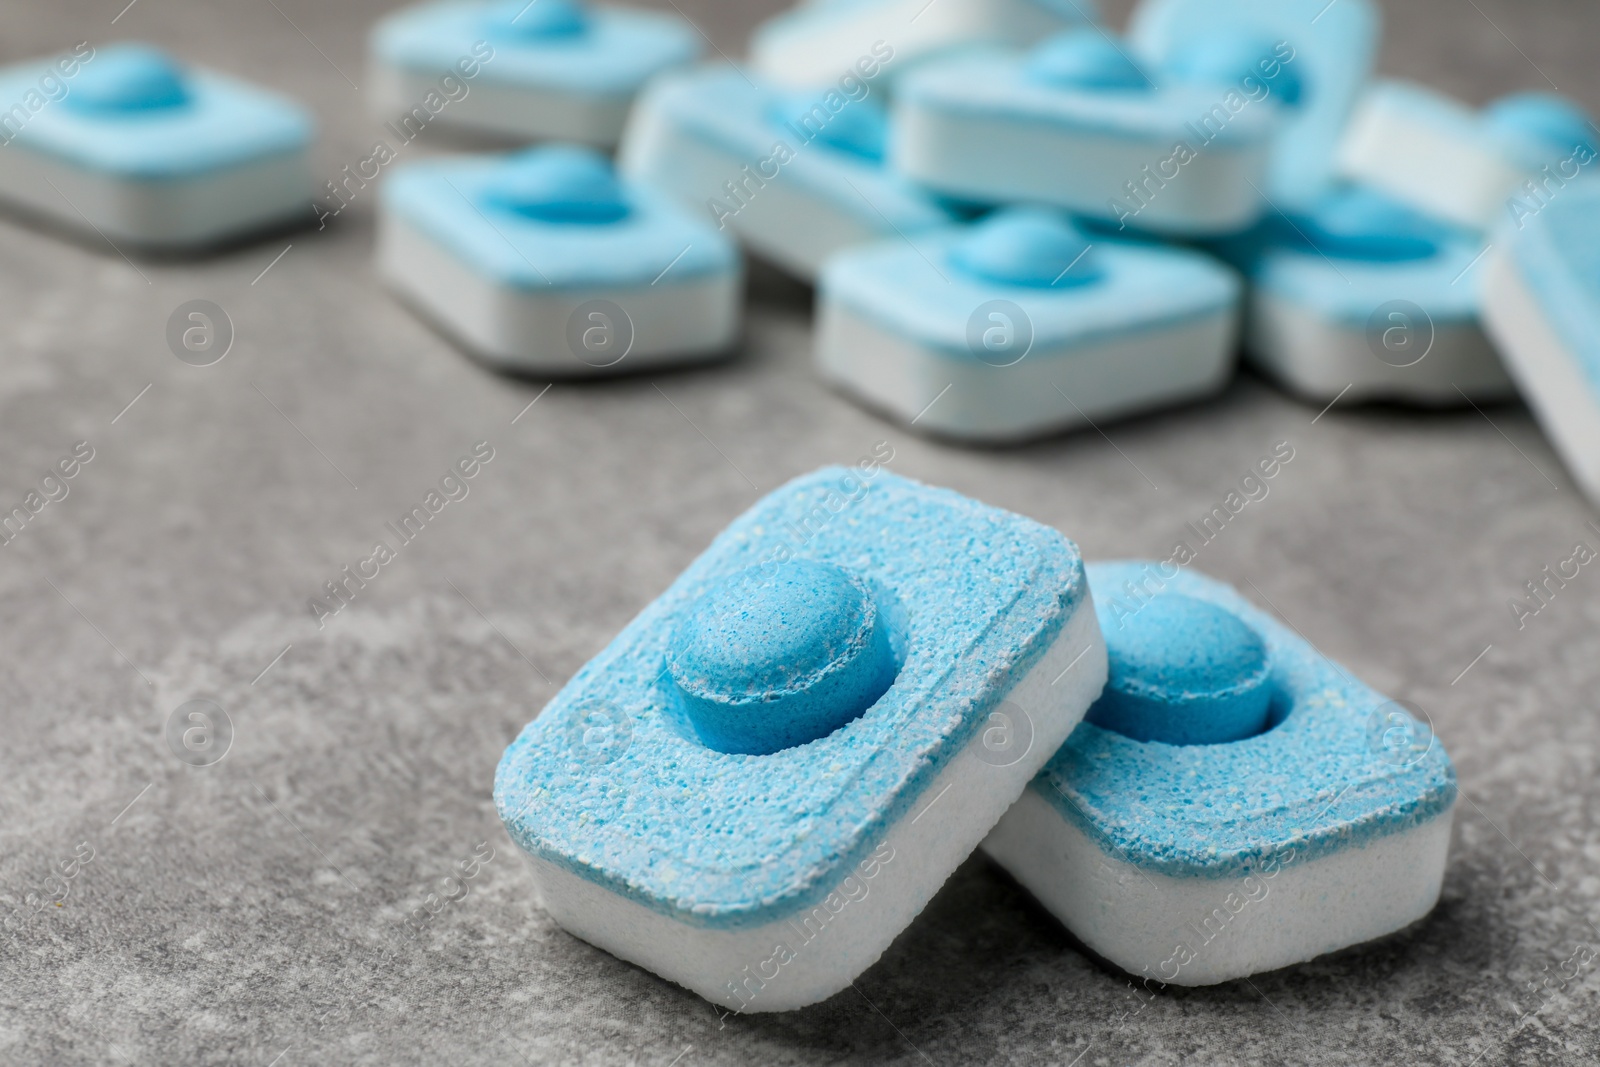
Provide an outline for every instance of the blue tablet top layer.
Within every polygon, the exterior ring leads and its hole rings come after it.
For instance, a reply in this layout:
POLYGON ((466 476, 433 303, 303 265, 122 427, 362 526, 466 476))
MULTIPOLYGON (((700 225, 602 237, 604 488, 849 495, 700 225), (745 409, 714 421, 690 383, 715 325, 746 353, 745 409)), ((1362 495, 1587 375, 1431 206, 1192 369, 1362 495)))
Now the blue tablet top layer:
MULTIPOLYGON (((79 63, 75 75, 60 80, 65 94, 37 110, 6 142, 90 171, 136 181, 190 178, 305 150, 313 137, 313 123, 306 111, 283 97, 225 77, 183 66, 158 49, 136 43, 104 46, 79 63)), ((37 96, 41 75, 58 71, 54 62, 40 61, 0 70, 0 99, 24 100, 30 91, 37 96)))
POLYGON ((1110 609, 1096 606, 1108 648, 1109 679, 1104 693, 1087 714, 1087 721, 1140 741, 1158 741, 1172 745, 1214 744, 1239 740, 1260 733, 1267 723, 1271 697, 1265 642, 1249 626, 1219 606, 1177 593, 1157 598, 1125 618, 1113 618, 1110 609))
POLYGON ((1480 243, 1468 233, 1422 214, 1366 187, 1348 185, 1331 188, 1302 210, 1270 216, 1248 236, 1217 244, 1217 251, 1245 271, 1257 287, 1339 323, 1364 325, 1377 306, 1393 300, 1408 300, 1423 308, 1435 325, 1476 321, 1480 243))
POLYGON ((932 63, 908 73, 896 87, 897 97, 931 110, 985 120, 1024 124, 1043 133, 1086 134, 1150 142, 1153 148, 1169 154, 1177 141, 1198 142, 1211 152, 1258 145, 1274 135, 1279 127, 1278 109, 1269 107, 1244 108, 1201 136, 1197 127, 1218 103, 1216 87, 1207 84, 1153 83, 1126 46, 1108 39, 1097 30, 1069 30, 1022 54, 986 48, 932 63))
POLYGON ((636 902, 685 922, 724 928, 756 926, 815 904, 914 807, 936 776, 976 733, 1012 687, 1038 662, 1086 597, 1081 560, 1074 546, 1054 530, 944 490, 925 487, 866 463, 860 468, 826 468, 781 487, 732 523, 692 565, 568 683, 506 751, 496 775, 495 801, 513 839, 530 852, 636 902), (719 750, 699 739, 706 714, 685 701, 776 693, 777 714, 741 732, 769 749, 788 724, 804 724, 795 741, 832 725, 808 714, 807 693, 832 683, 860 712, 822 736, 760 756, 719 750), (785 674, 767 647, 747 662, 727 651, 784 628, 776 643, 794 652, 799 673, 785 674), (893 682, 873 701, 884 672, 880 632, 887 639, 893 682), (750 591, 746 618, 734 603, 750 591))
POLYGON ((1220 625, 1204 639, 1178 634, 1172 647, 1175 661, 1155 668, 1156 636, 1172 622, 1195 609, 1162 604, 1167 600, 1199 601, 1248 628, 1264 647, 1272 710, 1263 729, 1243 739, 1217 744, 1144 741, 1090 722, 1081 724, 1030 787, 1110 853, 1150 872, 1212 878, 1243 876, 1287 845, 1302 859, 1313 859, 1424 823, 1448 811, 1457 795, 1453 765, 1432 732, 1406 718, 1398 705, 1351 677, 1287 627, 1219 582, 1164 563, 1122 562, 1089 565, 1088 574, 1116 673, 1119 644, 1125 672, 1132 666, 1144 680, 1164 673, 1163 688, 1216 685, 1230 677, 1249 677, 1255 656, 1253 643, 1231 625, 1220 625), (1163 612, 1154 623, 1141 621, 1148 612, 1163 612))
POLYGON ((371 33, 373 55, 392 65, 429 75, 451 72, 462 58, 479 55, 473 45, 488 44, 493 55, 482 63, 483 81, 508 87, 525 87, 595 96, 629 96, 638 90, 649 77, 663 70, 695 60, 702 44, 693 27, 674 15, 610 7, 592 7, 567 0, 494 0, 448 0, 400 10, 379 22, 371 33))
POLYGON ((528 289, 651 284, 670 265, 674 282, 736 270, 738 252, 717 229, 690 216, 651 190, 618 183, 607 160, 586 148, 548 144, 508 156, 475 156, 428 160, 398 167, 382 188, 382 204, 482 276, 507 286, 528 289))
MULTIPOLYGON (((868 82, 858 80, 862 95, 850 98, 839 91, 785 93, 762 87, 736 68, 716 64, 664 78, 651 89, 650 102, 670 124, 757 168, 764 180, 779 180, 807 192, 870 228, 887 232, 886 224, 910 232, 948 223, 953 216, 934 197, 882 167, 887 130, 885 114, 868 82)), ((726 176, 735 187, 748 180, 735 170, 726 176)), ((706 197, 725 197, 724 189, 705 189, 706 197)), ((671 166, 670 159, 656 158, 652 166, 671 166)))
POLYGON ((1577 360, 1585 381, 1600 398, 1600 185, 1586 184, 1564 190, 1524 223, 1524 229, 1510 242, 1510 260, 1522 283, 1567 351, 1577 360))
POLYGON ((1294 57, 1286 63, 1299 84, 1296 104, 1275 150, 1269 195, 1281 206, 1302 203, 1319 193, 1332 178, 1335 149, 1356 100, 1375 62, 1379 37, 1379 16, 1371 0, 1173 0, 1144 0, 1131 19, 1130 36, 1137 49, 1163 67, 1179 57, 1196 43, 1224 29, 1287 45, 1294 57))
POLYGON ((1231 310, 1240 298, 1240 284, 1233 273, 1205 255, 1176 248, 1097 238, 1091 246, 1061 214, 1044 209, 1020 208, 998 212, 972 227, 944 231, 917 238, 916 247, 901 239, 851 249, 827 264, 819 283, 829 299, 926 348, 961 359, 974 360, 968 337, 969 320, 977 306, 994 299, 1009 299, 1024 311, 1033 328, 1032 350, 1037 353, 1110 339, 1120 334, 1145 331, 1231 310))

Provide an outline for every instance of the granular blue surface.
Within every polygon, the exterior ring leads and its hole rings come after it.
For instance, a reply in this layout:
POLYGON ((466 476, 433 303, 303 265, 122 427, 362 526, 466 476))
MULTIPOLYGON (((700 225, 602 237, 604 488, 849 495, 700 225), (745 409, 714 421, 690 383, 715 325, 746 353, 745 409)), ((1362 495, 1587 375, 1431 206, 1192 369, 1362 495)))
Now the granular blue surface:
POLYGON ((1268 731, 1229 744, 1180 746, 1136 740, 1087 722, 1081 724, 1030 786, 1109 853, 1146 870, 1175 876, 1238 877, 1258 869, 1265 859, 1291 847, 1297 860, 1311 859, 1422 824, 1448 811, 1456 796, 1455 771, 1440 742, 1423 726, 1411 730, 1411 744, 1394 747, 1398 705, 1351 677, 1278 620, 1256 608, 1223 583, 1161 563, 1123 562, 1089 565, 1088 572, 1098 609, 1137 611, 1140 601, 1178 594, 1222 607, 1256 630, 1266 644, 1274 705, 1268 731))
POLYGON ((1110 674, 1105 691, 1086 716, 1087 721, 1140 741, 1158 741, 1174 745, 1216 744, 1240 740, 1258 734, 1267 724, 1271 698, 1266 648, 1259 634, 1227 610, 1203 600, 1171 593, 1152 600, 1124 617, 1097 603, 1097 612, 1107 644, 1110 674))
POLYGON ((889 622, 863 578, 835 564, 799 559, 761 564, 736 572, 708 591, 678 619, 668 653, 672 676, 699 739, 717 751, 767 754, 821 738, 860 715, 888 689, 898 669, 889 639, 889 622))
POLYGON ((940 770, 961 750, 1018 680, 1035 665, 1085 598, 1086 588, 1078 550, 1058 532, 1027 519, 898 477, 869 461, 860 468, 825 468, 780 487, 731 524, 690 567, 572 679, 506 751, 496 774, 495 799, 512 838, 528 851, 658 912, 695 924, 728 928, 758 925, 814 905, 916 805, 940 770), (767 755, 729 754, 702 745, 680 709, 668 661, 674 627, 703 596, 746 567, 791 559, 833 564, 862 579, 885 607, 898 673, 889 689, 864 713, 823 738, 767 755))

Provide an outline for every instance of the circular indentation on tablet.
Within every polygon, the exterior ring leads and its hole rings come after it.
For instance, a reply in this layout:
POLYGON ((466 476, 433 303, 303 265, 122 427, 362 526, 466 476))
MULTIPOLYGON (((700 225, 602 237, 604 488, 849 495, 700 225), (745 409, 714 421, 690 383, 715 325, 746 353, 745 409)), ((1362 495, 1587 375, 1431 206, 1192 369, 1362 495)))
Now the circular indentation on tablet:
POLYGON ((628 751, 633 737, 632 717, 625 711, 606 701, 590 698, 564 713, 562 731, 565 741, 565 749, 587 768, 613 763, 628 751))
POLYGON ((192 366, 205 367, 219 362, 231 348, 234 332, 231 320, 224 309, 212 301, 197 299, 180 304, 169 316, 166 326, 166 338, 170 351, 182 361, 192 366))
POLYGON ((1509 95, 1490 104, 1486 110, 1485 118, 1491 128, 1514 137, 1536 142, 1541 148, 1556 152, 1574 152, 1580 149, 1591 156, 1596 150, 1595 131, 1589 116, 1581 107, 1565 97, 1550 93, 1528 92, 1509 95))
POLYGON ((543 145, 509 157, 483 185, 481 196, 486 205, 549 223, 592 225, 611 223, 626 217, 629 209, 624 190, 609 161, 593 150, 575 145, 543 145))
POLYGON ((104 48, 91 63, 84 63, 63 103, 77 111, 113 114, 134 114, 169 110, 187 105, 192 97, 183 70, 167 53, 146 45, 124 44, 104 48))
POLYGON ((1085 28, 1060 33, 1036 47, 1027 58, 1024 70, 1026 76, 1033 81, 1061 88, 1107 91, 1145 91, 1151 88, 1150 80, 1125 48, 1102 30, 1085 28))
POLYGON ((779 126, 786 126, 802 144, 817 140, 829 147, 875 163, 883 159, 887 143, 888 125, 886 113, 876 102, 868 99, 852 99, 835 90, 820 97, 812 94, 798 94, 785 97, 773 105, 771 114, 779 126), (840 106, 830 110, 829 103, 836 100, 840 106))
POLYGON ((1373 709, 1367 719, 1366 730, 1369 747, 1387 763, 1402 767, 1414 765, 1427 755, 1434 743, 1434 734, 1431 719, 1421 707, 1412 701, 1387 701, 1373 709))
POLYGON ((948 252, 948 260, 955 268, 972 277, 988 282, 1022 287, 1063 289, 1092 283, 1102 277, 1092 243, 1066 216, 1050 209, 1025 207, 1001 210, 971 227, 948 252))
POLYGON ((1418 364, 1430 351, 1436 335, 1431 317, 1421 306, 1411 301, 1396 298, 1379 305, 1368 318, 1365 332, 1369 348, 1380 361, 1392 367, 1403 368, 1418 364))
POLYGON ((1241 740, 1263 732, 1268 725, 1272 696, 1267 648, 1259 634, 1234 614, 1210 602, 1171 593, 1157 596, 1130 614, 1099 612, 1109 658, 1109 677, 1105 690, 1086 716, 1087 721, 1138 740, 1180 745, 1215 744, 1241 740))
POLYGON ((492 6, 486 14, 484 25, 493 36, 505 40, 524 40, 535 42, 545 39, 568 37, 583 33, 589 26, 589 15, 583 5, 569 0, 505 0, 492 6))
POLYGON ((1279 234, 1292 244, 1307 245, 1328 257, 1387 262, 1418 260, 1436 255, 1444 244, 1457 236, 1449 227, 1371 189, 1358 186, 1346 186, 1324 195, 1309 212, 1278 222, 1279 234))
POLYGON ((1250 34, 1220 30, 1203 34, 1179 43, 1163 63, 1164 72, 1175 82, 1213 86, 1236 90, 1249 100, 1269 96, 1280 105, 1297 107, 1304 97, 1304 85, 1293 60, 1282 60, 1279 50, 1286 50, 1286 44, 1250 34))
POLYGON ((606 368, 618 363, 630 352, 635 336, 632 320, 624 308, 609 300, 597 299, 584 302, 574 309, 567 320, 566 333, 569 348, 575 357, 591 367, 606 368))
POLYGON ((165 725, 165 737, 169 748, 180 761, 195 767, 206 767, 220 761, 230 749, 234 734, 231 719, 223 709, 212 700, 196 699, 182 704, 171 713, 165 725))
POLYGON ((1032 748, 1035 734, 1032 718, 1023 707, 1011 700, 1004 700, 988 715, 980 731, 974 751, 979 760, 991 766, 1002 768, 1015 765, 1028 755, 1032 748))
POLYGON ((687 716, 700 740, 710 748, 728 753, 767 754, 819 739, 860 716, 889 688, 897 671, 887 623, 870 587, 862 577, 835 564, 806 560, 758 564, 720 580, 684 612, 674 628, 669 645, 669 669, 687 716))

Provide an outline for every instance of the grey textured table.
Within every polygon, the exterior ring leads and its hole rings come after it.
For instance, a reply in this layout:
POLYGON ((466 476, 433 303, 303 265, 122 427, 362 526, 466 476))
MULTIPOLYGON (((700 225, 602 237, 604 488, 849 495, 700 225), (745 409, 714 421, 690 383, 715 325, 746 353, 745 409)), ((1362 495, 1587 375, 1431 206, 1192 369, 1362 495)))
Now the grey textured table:
MULTIPOLYGON (((295 233, 200 263, 129 263, 110 250, 0 223, 0 501, 8 510, 78 440, 95 450, 69 491, 0 551, 0 900, 0 1061, 7 1064, 666 1063, 1580 1064, 1600 1059, 1594 968, 1562 983, 1562 962, 1600 945, 1596 619, 1600 578, 1586 570, 1519 632, 1507 604, 1538 571, 1600 533, 1521 407, 1422 415, 1387 409, 1308 409, 1247 376, 1214 403, 1011 451, 969 452, 917 439, 823 390, 809 368, 808 295, 767 275, 756 280, 744 353, 725 367, 598 384, 545 386, 487 374, 422 326, 373 282, 370 197, 324 233, 295 233), (503 835, 489 796, 500 750, 556 689, 759 493, 823 462, 852 460, 886 438, 897 470, 1057 524, 1095 557, 1161 553, 1279 440, 1293 443, 1295 460, 1198 560, 1202 570, 1257 589, 1285 619, 1368 681, 1425 707, 1456 760, 1464 793, 1442 902, 1428 921, 1384 942, 1216 988, 1137 997, 983 858, 969 860, 856 989, 801 1013, 719 1020, 706 1002, 558 931, 534 904, 527 866, 503 835), (349 607, 319 631, 305 604, 479 439, 493 443, 493 462, 349 607), (173 359, 162 336, 170 311, 194 297, 221 303, 238 329, 232 353, 204 370, 173 359), (201 769, 178 762, 163 735, 173 709, 200 697, 225 707, 235 731, 226 759, 201 769), (383 937, 483 843, 494 859, 400 952, 383 937), (26 897, 67 863, 66 899, 35 910, 26 897)), ((300 96, 325 124, 317 164, 329 175, 366 154, 377 127, 362 111, 362 38, 380 4, 253 0, 203 5, 154 0, 88 2, 29 2, 0 14, 0 58, 18 60, 78 41, 139 36, 300 96)), ((1575 2, 1453 1, 1391 5, 1383 65, 1475 100, 1550 80, 1596 107, 1599 8, 1575 2)), ((729 54, 770 6, 681 2, 729 54)))

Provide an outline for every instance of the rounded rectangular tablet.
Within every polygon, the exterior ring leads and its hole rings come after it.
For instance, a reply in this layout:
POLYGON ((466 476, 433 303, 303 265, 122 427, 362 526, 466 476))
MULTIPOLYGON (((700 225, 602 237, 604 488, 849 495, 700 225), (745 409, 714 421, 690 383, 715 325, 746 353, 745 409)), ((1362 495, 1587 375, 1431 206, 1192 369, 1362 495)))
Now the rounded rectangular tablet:
POLYGON ((1090 563, 1088 570, 1110 662, 1107 690, 982 847, 1091 949, 1128 973, 1175 985, 1209 985, 1297 963, 1399 930, 1429 913, 1440 895, 1457 792, 1454 768, 1420 708, 1376 693, 1228 586, 1168 562, 1090 563))
POLYGON ((1081 233, 1060 214, 1036 208, 998 212, 974 226, 930 233, 912 243, 897 238, 846 251, 829 262, 820 278, 816 358, 823 376, 848 394, 921 431, 959 440, 992 443, 1016 442, 1209 395, 1223 387, 1232 375, 1241 286, 1233 271, 1200 252, 1081 233))
POLYGON ((737 248, 726 237, 648 187, 617 181, 609 162, 590 149, 549 143, 511 155, 437 158, 399 166, 381 188, 377 270, 394 291, 479 358, 502 368, 576 377, 615 374, 650 365, 705 361, 725 357, 739 334, 742 267, 737 248))
POLYGON ((988 204, 1021 202, 1055 205, 1082 216, 1140 230, 1180 236, 1226 234, 1246 229, 1261 214, 1268 159, 1280 121, 1280 107, 1269 98, 1232 112, 1222 104, 1229 87, 1166 78, 1145 70, 1130 48, 1094 29, 1065 32, 1027 52, 977 51, 932 62, 905 76, 895 88, 889 156, 891 169, 946 195, 988 204))
POLYGON ((1057 532, 1021 517, 889 474, 876 461, 811 473, 771 493, 728 527, 699 558, 564 687, 506 751, 496 775, 495 800, 511 837, 530 853, 544 908, 568 931, 735 1011, 781 1011, 824 1000, 872 964, 977 844, 1082 715, 1104 683, 1104 653, 1076 548, 1057 532))
POLYGON ((0 199, 21 211, 90 237, 149 251, 191 251, 226 243, 254 233, 315 219, 308 154, 314 127, 309 113, 284 97, 220 74, 186 65, 150 46, 119 42, 72 59, 73 75, 61 77, 67 61, 36 61, 0 70, 0 101, 18 102, 0 113, 0 199), (40 84, 59 85, 59 97, 42 97, 40 84))
POLYGON ((1246 359, 1296 396, 1321 405, 1342 397, 1352 401, 1385 401, 1440 408, 1510 396, 1514 386, 1479 323, 1479 293, 1484 249, 1474 234, 1424 215, 1365 186, 1336 186, 1302 210, 1268 217, 1254 232, 1216 247, 1245 274, 1250 286, 1244 329, 1246 359))

